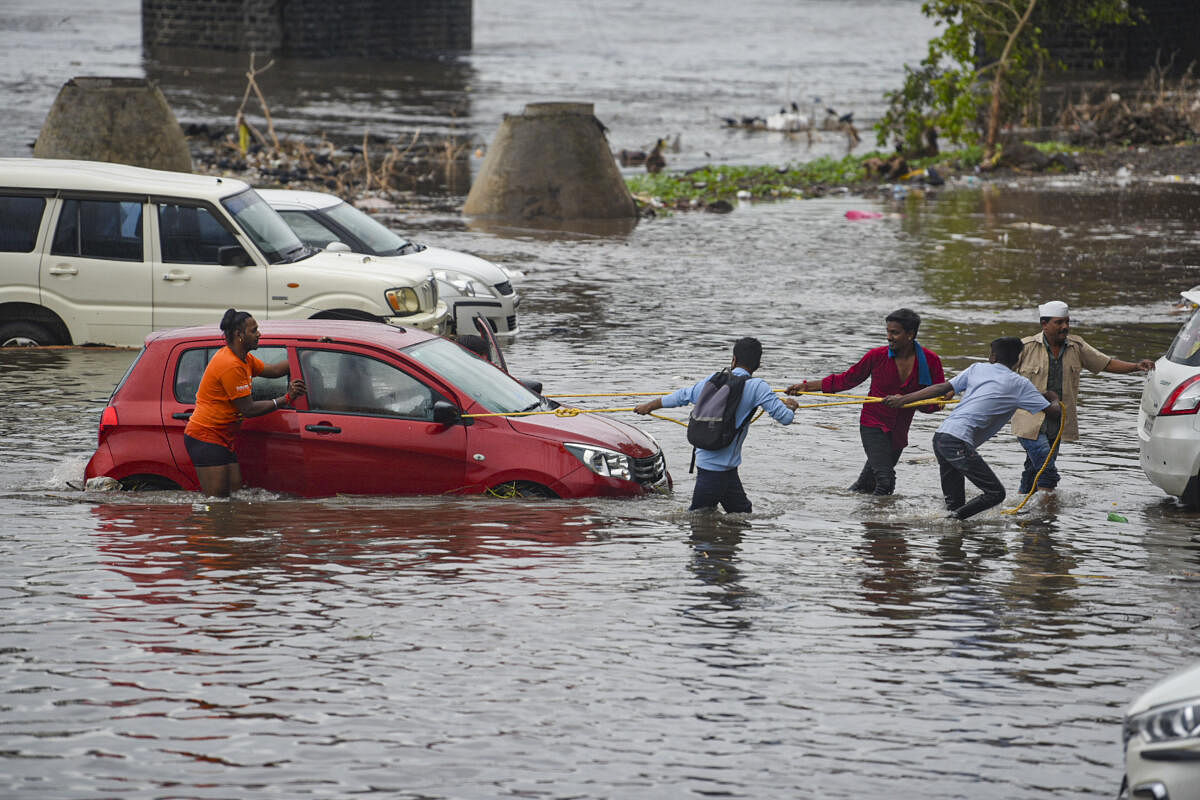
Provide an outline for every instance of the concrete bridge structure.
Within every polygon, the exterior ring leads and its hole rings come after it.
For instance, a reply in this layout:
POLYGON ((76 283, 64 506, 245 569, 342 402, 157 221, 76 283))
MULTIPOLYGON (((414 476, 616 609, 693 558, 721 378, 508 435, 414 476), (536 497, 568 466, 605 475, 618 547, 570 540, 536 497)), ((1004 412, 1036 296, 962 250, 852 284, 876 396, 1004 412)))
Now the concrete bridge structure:
POLYGON ((396 60, 427 59, 471 50, 473 0, 260 0, 142 0, 143 48, 152 51, 160 47, 183 47, 313 58, 336 57, 365 57, 396 60))

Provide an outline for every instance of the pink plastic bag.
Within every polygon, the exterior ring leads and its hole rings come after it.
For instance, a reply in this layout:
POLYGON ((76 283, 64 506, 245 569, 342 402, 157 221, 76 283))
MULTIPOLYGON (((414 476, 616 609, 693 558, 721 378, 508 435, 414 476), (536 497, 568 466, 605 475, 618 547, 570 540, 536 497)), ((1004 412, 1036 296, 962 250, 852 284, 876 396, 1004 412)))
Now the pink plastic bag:
POLYGON ((854 210, 849 210, 845 213, 845 217, 850 220, 859 220, 876 219, 880 218, 884 215, 881 212, 854 210))

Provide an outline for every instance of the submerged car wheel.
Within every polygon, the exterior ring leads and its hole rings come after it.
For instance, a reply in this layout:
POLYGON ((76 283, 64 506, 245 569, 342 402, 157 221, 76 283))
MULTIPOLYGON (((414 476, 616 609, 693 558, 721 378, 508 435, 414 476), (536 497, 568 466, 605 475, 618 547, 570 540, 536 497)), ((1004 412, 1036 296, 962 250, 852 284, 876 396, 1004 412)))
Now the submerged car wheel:
POLYGON ((0 347, 32 347, 55 344, 55 342, 47 330, 37 323, 19 320, 0 325, 0 347))
POLYGON ((168 491, 182 489, 179 485, 170 479, 156 475, 138 475, 128 476, 120 481, 121 488, 126 491, 168 491))
POLYGON ((517 498, 531 498, 538 499, 557 498, 556 494, 547 487, 540 484, 528 481, 510 481, 488 489, 488 494, 496 497, 508 499, 517 498))

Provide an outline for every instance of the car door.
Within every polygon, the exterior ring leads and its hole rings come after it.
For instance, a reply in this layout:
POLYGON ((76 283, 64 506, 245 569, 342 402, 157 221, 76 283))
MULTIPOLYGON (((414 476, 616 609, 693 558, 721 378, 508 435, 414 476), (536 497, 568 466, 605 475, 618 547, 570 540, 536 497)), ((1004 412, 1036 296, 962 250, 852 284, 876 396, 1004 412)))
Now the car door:
POLYGON ((144 199, 130 196, 107 198, 66 196, 60 199, 49 251, 41 258, 39 283, 44 305, 58 309, 72 331, 76 344, 95 343, 102 344, 139 345, 152 328, 152 279, 143 231, 144 199))
POLYGON ((466 474, 467 427, 433 422, 433 403, 443 395, 428 383, 378 355, 335 348, 299 349, 300 369, 308 387, 307 410, 299 412, 307 495, 318 496, 336 494, 438 494, 462 489, 466 474))
MULTIPOLYGON (((299 464, 302 456, 297 412, 290 408, 243 420, 234 445, 245 485, 288 494, 303 494, 304 476, 299 464)), ((184 429, 194 409, 197 390, 207 364, 220 348, 215 342, 208 344, 190 343, 178 346, 168 359, 164 383, 162 420, 173 457, 180 470, 194 475, 194 470, 184 444, 184 429)), ((259 376, 252 380, 252 398, 258 400, 279 397, 286 393, 289 377, 267 378, 259 376)), ((260 346, 253 354, 266 363, 275 363, 289 358, 288 348, 281 346, 260 346)))
POLYGON ((257 264, 246 266, 221 266, 218 255, 221 247, 242 245, 222 222, 218 212, 201 203, 158 199, 152 205, 154 219, 153 324, 155 329, 217 323, 226 308, 234 307, 247 311, 260 319, 267 319, 267 267, 257 264))

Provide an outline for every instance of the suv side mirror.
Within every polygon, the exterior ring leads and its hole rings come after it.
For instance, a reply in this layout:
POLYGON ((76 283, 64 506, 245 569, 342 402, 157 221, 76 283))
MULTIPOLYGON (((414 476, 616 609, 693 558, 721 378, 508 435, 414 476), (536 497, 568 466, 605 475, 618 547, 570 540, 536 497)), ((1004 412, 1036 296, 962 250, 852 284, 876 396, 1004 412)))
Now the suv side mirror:
POLYGON ((253 262, 248 253, 239 245, 230 245, 218 247, 218 263, 222 266, 232 266, 243 267, 252 265, 253 262))
POLYGON ((466 424, 468 421, 463 418, 461 412, 456 406, 449 402, 444 400, 436 400, 433 405, 433 418, 434 422, 444 425, 466 424))

